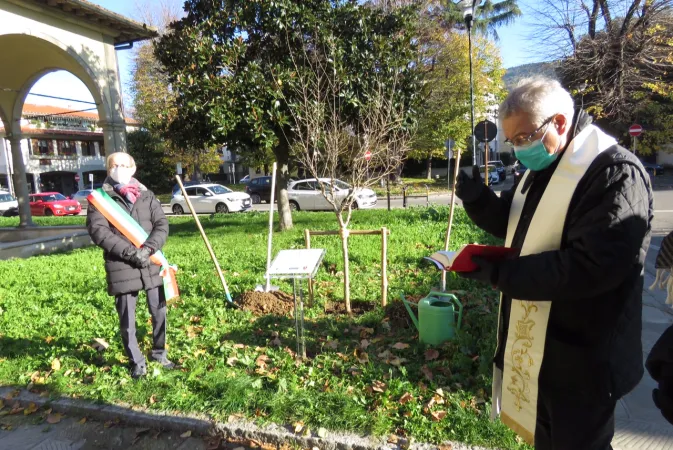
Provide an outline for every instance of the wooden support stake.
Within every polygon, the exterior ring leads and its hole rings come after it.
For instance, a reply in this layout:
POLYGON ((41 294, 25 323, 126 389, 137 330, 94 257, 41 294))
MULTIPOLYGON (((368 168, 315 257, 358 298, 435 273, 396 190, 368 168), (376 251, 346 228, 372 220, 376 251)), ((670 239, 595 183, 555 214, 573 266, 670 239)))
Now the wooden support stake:
MULTIPOLYGON (((313 306, 314 302, 314 300, 313 279, 309 278, 308 282, 309 300, 309 306, 313 306)), ((304 233, 306 249, 310 249, 311 247, 311 234, 310 230, 306 229, 305 229, 304 233)))
POLYGON ((387 304, 388 281, 387 274, 387 238, 388 232, 386 228, 382 227, 381 231, 382 239, 382 307, 386 308, 387 304))

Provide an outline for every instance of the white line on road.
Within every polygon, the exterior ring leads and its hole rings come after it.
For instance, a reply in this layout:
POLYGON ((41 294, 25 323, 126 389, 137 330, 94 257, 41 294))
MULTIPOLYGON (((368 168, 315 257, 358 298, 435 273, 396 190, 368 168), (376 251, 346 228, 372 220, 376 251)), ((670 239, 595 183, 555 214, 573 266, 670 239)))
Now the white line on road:
POLYGON ((660 249, 660 247, 652 244, 651 243, 649 247, 652 249, 659 251, 660 249))
POLYGON ((655 214, 658 213, 673 213, 673 210, 655 210, 654 212, 655 214))

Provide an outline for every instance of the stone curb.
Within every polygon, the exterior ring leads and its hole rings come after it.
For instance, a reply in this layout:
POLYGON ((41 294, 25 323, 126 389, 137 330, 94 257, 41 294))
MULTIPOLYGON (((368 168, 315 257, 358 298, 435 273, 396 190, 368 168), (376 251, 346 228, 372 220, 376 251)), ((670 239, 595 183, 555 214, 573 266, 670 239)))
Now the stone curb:
MULTIPOLYGON (((125 424, 136 427, 168 430, 181 433, 190 430, 197 435, 222 435, 226 437, 241 438, 274 445, 288 444, 302 448, 318 448, 322 450, 399 450, 403 449, 420 450, 436 450, 440 448, 432 444, 415 443, 409 444, 406 439, 400 438, 397 444, 386 443, 386 439, 347 433, 326 432, 323 437, 317 437, 315 429, 310 436, 303 436, 292 433, 290 429, 274 424, 261 427, 251 422, 241 420, 229 423, 217 422, 204 417, 192 417, 185 415, 171 415, 130 409, 119 406, 96 404, 81 400, 65 398, 50 399, 21 389, 18 395, 12 399, 24 407, 33 402, 39 407, 50 406, 54 411, 72 416, 88 417, 103 422, 116 419, 125 424)), ((450 442, 451 450, 489 450, 482 447, 450 442)), ((0 399, 17 390, 7 387, 0 387, 0 399)))

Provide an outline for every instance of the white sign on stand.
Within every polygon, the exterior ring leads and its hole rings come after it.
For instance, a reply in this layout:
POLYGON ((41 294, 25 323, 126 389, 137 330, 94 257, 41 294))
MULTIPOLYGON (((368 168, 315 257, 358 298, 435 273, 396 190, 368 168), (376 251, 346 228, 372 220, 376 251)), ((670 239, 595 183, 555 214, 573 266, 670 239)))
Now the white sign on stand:
POLYGON ((296 250, 284 250, 280 251, 272 263, 268 273, 270 278, 287 278, 306 279, 314 277, 325 254, 325 249, 298 249, 296 250))
POLYGON ((325 249, 298 249, 296 250, 284 250, 280 251, 272 263, 267 274, 267 279, 284 279, 293 278, 293 284, 294 310, 297 347, 297 355, 306 358, 306 354, 304 330, 303 297, 303 291, 301 285, 302 280, 314 278, 323 259, 325 254, 325 249), (297 290, 297 280, 299 280, 299 287, 297 290), (299 292, 299 299, 296 293, 299 292))

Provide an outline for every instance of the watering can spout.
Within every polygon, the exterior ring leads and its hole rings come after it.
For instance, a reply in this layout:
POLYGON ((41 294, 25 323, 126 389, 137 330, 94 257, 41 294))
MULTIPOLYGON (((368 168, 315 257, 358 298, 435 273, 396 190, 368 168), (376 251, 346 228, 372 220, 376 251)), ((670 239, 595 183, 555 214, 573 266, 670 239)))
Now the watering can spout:
POLYGON ((409 313, 413 323, 417 329, 419 332, 420 330, 419 323, 417 318, 415 314, 413 312, 408 301, 405 299, 404 294, 401 294, 401 299, 403 302, 406 308, 409 313))

